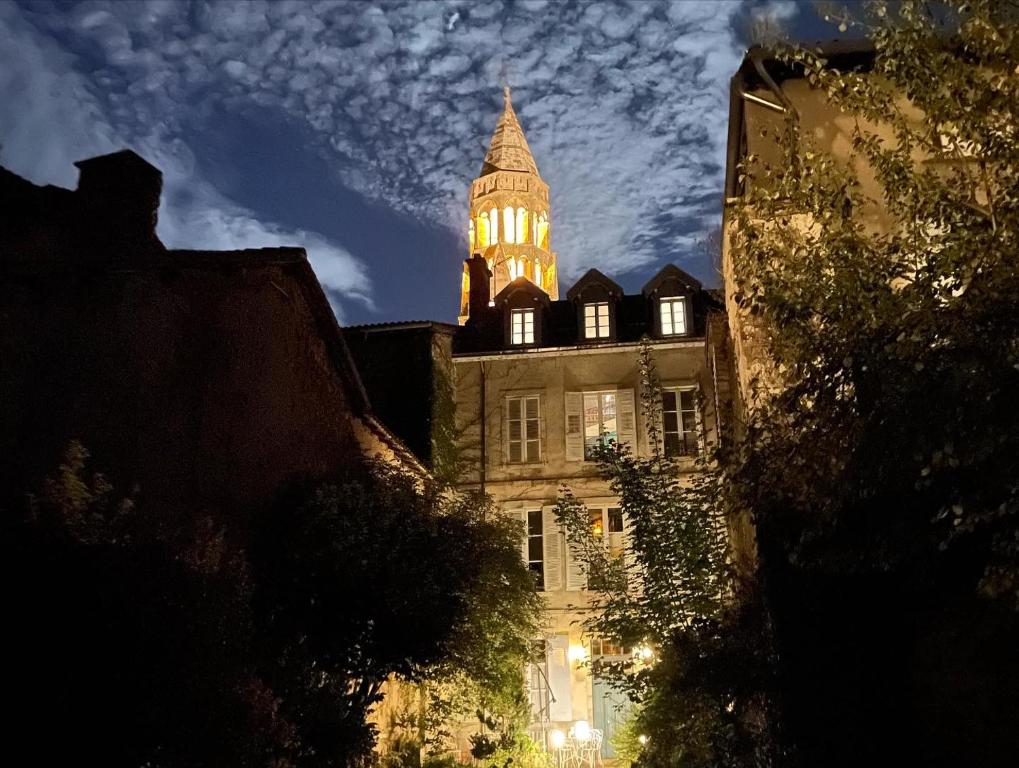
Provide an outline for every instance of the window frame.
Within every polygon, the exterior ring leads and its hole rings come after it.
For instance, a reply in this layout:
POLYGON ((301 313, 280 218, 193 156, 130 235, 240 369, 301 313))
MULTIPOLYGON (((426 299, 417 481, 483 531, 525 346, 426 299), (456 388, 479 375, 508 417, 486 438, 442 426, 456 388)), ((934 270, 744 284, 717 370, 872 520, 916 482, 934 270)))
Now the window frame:
POLYGON ((604 395, 613 395, 614 401, 616 426, 615 439, 618 444, 619 437, 619 403, 618 390, 614 389, 604 390, 585 390, 581 392, 582 397, 580 417, 581 434, 583 445, 584 462, 591 462, 596 460, 589 456, 587 438, 586 400, 590 396, 597 396, 599 413, 599 439, 605 444, 602 435, 609 434, 603 428, 605 419, 603 399, 604 395))
POLYGON ((545 592, 545 561, 544 550, 545 546, 544 535, 544 512, 540 507, 536 509, 527 509, 522 511, 526 515, 527 561, 527 568, 534 578, 536 591, 545 592), (538 549, 540 557, 536 559, 532 557, 531 544, 536 539, 538 543, 538 549), (538 526, 537 524, 538 534, 532 532, 532 515, 537 515, 538 526), (538 568, 533 567, 537 564, 538 568))
POLYGON ((663 296, 658 298, 658 324, 660 335, 664 337, 676 337, 689 335, 690 331, 688 299, 683 294, 674 296, 663 296), (676 307, 679 307, 684 330, 676 332, 676 307), (666 332, 665 315, 668 308, 670 330, 666 332))
POLYGON ((662 451, 667 458, 676 459, 694 459, 702 455, 704 448, 704 438, 700 404, 700 387, 695 384, 681 384, 662 387, 661 417, 662 451), (693 449, 688 452, 672 454, 669 453, 668 431, 666 425, 666 413, 675 413, 676 419, 677 431, 670 434, 676 434, 678 439, 687 447, 690 443, 686 436, 692 433, 694 437, 693 441, 693 449), (692 412, 682 408, 682 393, 691 393, 693 401, 694 428, 689 432, 684 429, 682 418, 683 414, 692 412), (665 393, 674 393, 676 397, 676 411, 667 411, 664 397, 665 393))
POLYGON ((517 465, 540 464, 544 459, 544 451, 542 401, 542 393, 528 392, 518 392, 504 395, 504 445, 505 465, 517 465), (526 407, 529 400, 536 401, 536 416, 532 419, 528 418, 526 407), (512 440, 511 424, 514 420, 520 422, 520 437, 516 440, 512 440), (534 439, 528 438, 526 428, 529 421, 535 421, 537 433, 534 439), (512 419, 511 405, 513 401, 520 401, 520 419, 512 419), (512 447, 515 442, 520 444, 520 460, 512 460, 512 447), (532 458, 529 454, 527 446, 533 442, 537 442, 537 455, 532 458))
POLYGON ((535 344, 537 337, 537 323, 536 310, 533 308, 526 307, 524 308, 511 308, 509 320, 510 342, 511 346, 521 347, 535 344), (517 317, 521 317, 520 332, 521 341, 517 341, 515 323, 517 317), (530 318, 530 339, 527 338, 527 319, 530 318))
POLYGON ((610 339, 612 335, 612 322, 610 301, 597 301, 583 302, 583 338, 590 341, 595 340, 610 339), (589 335, 590 322, 588 316, 588 309, 593 309, 594 335, 589 335), (604 308, 604 320, 601 316, 604 308))

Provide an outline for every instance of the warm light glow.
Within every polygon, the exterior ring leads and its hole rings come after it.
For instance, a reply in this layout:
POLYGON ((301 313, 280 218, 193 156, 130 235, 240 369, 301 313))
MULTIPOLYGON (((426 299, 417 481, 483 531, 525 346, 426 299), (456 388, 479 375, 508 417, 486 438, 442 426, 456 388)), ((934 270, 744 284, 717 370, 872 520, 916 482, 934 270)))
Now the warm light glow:
POLYGON ((639 743, 643 746, 647 744, 649 739, 646 735, 642 734, 637 737, 639 738, 638 739, 639 743))
POLYGON ((588 722, 584 720, 578 720, 575 724, 573 729, 574 737, 579 741, 589 741, 592 736, 591 728, 588 722))
POLYGON ((540 263, 536 260, 534 263, 534 283, 540 288, 544 288, 542 281, 542 272, 540 263))
POLYGON ((545 213, 541 213, 539 217, 537 229, 537 245, 544 250, 549 250, 549 227, 547 217, 545 213))
POLYGON ((477 217, 476 230, 477 247, 480 249, 485 249, 491 244, 490 239, 490 223, 487 215, 483 214, 477 217))
POLYGON ((654 657, 654 651, 650 646, 644 645, 639 645, 634 650, 634 657, 645 662, 650 662, 654 657))
POLYGON ((476 249, 476 235, 474 222, 472 219, 469 223, 469 251, 472 255, 476 249))
POLYGON ((568 649, 568 659, 572 662, 576 663, 581 662, 587 658, 588 654, 587 649, 580 645, 575 645, 571 644, 568 649))
POLYGON ((528 216, 527 211, 523 208, 518 208, 516 212, 516 242, 523 244, 528 242, 528 216))
POLYGON ((554 749, 560 749, 565 745, 566 737, 562 730, 555 729, 550 732, 550 743, 554 749))
POLYGON ((499 212, 497 208, 494 208, 489 211, 490 226, 489 239, 490 244, 495 244, 499 242, 499 212))
POLYGON ((503 212, 503 222, 504 234, 503 238, 504 242, 511 244, 517 242, 515 235, 515 216, 513 207, 507 206, 503 212))

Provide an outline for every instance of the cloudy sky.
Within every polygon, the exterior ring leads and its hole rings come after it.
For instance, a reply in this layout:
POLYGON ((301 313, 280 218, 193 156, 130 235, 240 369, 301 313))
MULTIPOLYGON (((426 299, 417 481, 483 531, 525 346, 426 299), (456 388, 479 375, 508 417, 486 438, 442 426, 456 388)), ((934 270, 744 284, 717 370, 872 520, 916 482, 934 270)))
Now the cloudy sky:
POLYGON ((74 161, 128 146, 162 169, 165 183, 158 233, 169 247, 228 248, 304 245, 343 322, 456 318, 460 273, 466 252, 467 187, 479 168, 501 105, 501 84, 507 80, 540 170, 552 191, 553 248, 558 251, 563 290, 588 267, 599 267, 632 291, 669 260, 713 283, 709 261, 698 244, 719 223, 729 78, 742 58, 754 19, 765 15, 781 21, 794 35, 825 36, 811 7, 784 0, 579 2, 450 0, 278 2, 180 2, 165 0, 62 3, 0 1, 0 164, 39 184, 76 185, 74 161))

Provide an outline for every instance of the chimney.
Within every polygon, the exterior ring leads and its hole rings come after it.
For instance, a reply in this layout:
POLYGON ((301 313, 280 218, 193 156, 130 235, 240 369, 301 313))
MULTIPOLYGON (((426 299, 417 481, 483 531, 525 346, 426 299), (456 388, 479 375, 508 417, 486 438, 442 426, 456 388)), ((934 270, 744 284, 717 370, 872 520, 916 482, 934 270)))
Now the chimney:
POLYGON ((79 170, 79 181, 75 194, 78 201, 78 208, 80 232, 86 243, 99 246, 106 250, 111 247, 128 250, 140 250, 163 249, 156 235, 156 224, 162 186, 162 173, 130 149, 92 158, 74 163, 79 170))
POLYGON ((490 290, 490 283, 492 276, 486 261, 480 253, 476 253, 466 261, 468 269, 469 286, 468 313, 469 317, 477 319, 483 316, 489 305, 491 299, 490 290))

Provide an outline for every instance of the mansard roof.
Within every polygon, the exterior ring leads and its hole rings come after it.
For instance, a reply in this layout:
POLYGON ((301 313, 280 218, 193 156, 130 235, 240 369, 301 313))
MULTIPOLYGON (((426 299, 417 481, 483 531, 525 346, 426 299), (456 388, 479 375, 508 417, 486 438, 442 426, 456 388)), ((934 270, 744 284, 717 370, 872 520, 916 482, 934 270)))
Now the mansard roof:
POLYGON ((676 280, 692 291, 698 291, 702 290, 702 284, 693 277, 673 264, 670 263, 665 266, 653 277, 648 282, 642 289, 642 293, 646 296, 649 296, 658 290, 665 283, 670 280, 676 280))
POLYGON ((495 128, 488 151, 485 157, 480 177, 500 170, 526 172, 540 177, 538 170, 521 126, 513 108, 510 95, 510 90, 507 86, 504 90, 504 108, 495 128))
POLYGON ((610 293, 618 297, 622 296, 624 292, 620 286, 598 270, 593 268, 587 271, 567 292, 567 300, 572 301, 577 297, 589 286, 594 285, 598 285, 604 288, 610 293))

